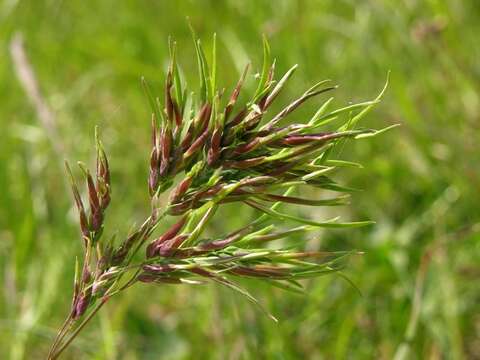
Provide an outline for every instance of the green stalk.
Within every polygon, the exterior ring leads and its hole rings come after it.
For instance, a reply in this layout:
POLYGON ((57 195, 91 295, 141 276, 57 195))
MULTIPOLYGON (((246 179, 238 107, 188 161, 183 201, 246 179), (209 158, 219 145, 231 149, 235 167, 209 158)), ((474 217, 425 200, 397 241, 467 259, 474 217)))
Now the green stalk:
POLYGON ((53 355, 48 358, 48 360, 56 360, 61 354, 78 335, 80 332, 101 308, 106 302, 108 298, 104 298, 90 313, 75 330, 72 334, 67 340, 53 355))

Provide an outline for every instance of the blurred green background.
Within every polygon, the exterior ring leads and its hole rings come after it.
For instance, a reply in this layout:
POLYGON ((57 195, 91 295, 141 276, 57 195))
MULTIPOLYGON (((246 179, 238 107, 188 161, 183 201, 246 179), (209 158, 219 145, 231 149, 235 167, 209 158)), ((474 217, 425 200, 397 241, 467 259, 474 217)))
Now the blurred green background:
MULTIPOLYGON (((480 97, 480 2, 451 0, 311 1, 122 1, 2 0, 0 6, 0 359, 42 359, 69 307, 75 256, 81 256, 82 248, 74 209, 62 166, 63 158, 94 163, 93 130, 98 123, 110 158, 113 175, 113 199, 105 231, 121 235, 148 213, 147 175, 149 150, 149 110, 138 80, 143 74, 160 92, 168 58, 168 35, 178 40, 181 65, 191 87, 197 87, 194 51, 186 20, 188 15, 208 51, 214 31, 218 35, 220 84, 231 89, 245 63, 252 60, 254 72, 261 67, 261 34, 268 36, 279 74, 297 62, 301 67, 277 103, 283 104, 318 80, 329 78, 341 85, 336 94, 336 105, 375 98, 391 69, 391 83, 381 104, 364 121, 365 126, 381 128, 399 122, 403 126, 372 140, 356 142, 344 149, 343 158, 364 163, 364 169, 345 170, 336 177, 346 185, 361 188, 348 208, 335 211, 352 220, 374 219, 378 224, 365 229, 324 231, 304 241, 306 249, 361 249, 365 255, 352 258, 346 272, 363 294, 335 275, 308 282, 308 294, 302 297, 253 283, 245 284, 281 321, 277 325, 235 294, 217 287, 157 287, 138 285, 110 303, 64 356, 70 359, 480 359, 480 97), (20 39, 40 90, 36 104, 21 85, 18 60, 20 39), (48 113, 41 113, 42 101, 48 113)), ((250 210, 238 211, 229 206, 213 221, 212 234, 235 228, 254 215, 250 210)), ((313 113, 321 100, 314 100, 305 107, 313 113)), ((309 216, 321 219, 326 213, 310 211, 309 216)))

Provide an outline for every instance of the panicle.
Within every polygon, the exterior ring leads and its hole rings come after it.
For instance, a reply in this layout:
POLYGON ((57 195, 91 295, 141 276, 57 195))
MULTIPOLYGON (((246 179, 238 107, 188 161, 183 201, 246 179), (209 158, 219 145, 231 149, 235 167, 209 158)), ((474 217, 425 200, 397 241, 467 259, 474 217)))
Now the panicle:
POLYGON ((86 185, 87 212, 68 163, 66 167, 79 217, 80 227, 85 246, 83 271, 76 270, 71 318, 75 320, 83 316, 92 304, 109 299, 110 295, 126 288, 137 282, 161 284, 197 284, 207 281, 215 281, 238 292, 257 305, 257 300, 231 278, 246 277, 267 280, 276 286, 297 292, 302 289, 297 280, 334 272, 341 268, 341 262, 349 253, 322 253, 258 247, 264 243, 307 233, 319 228, 346 228, 369 225, 369 221, 339 223, 336 218, 320 221, 295 216, 278 211, 279 204, 293 204, 301 206, 339 206, 347 204, 348 193, 355 190, 339 184, 329 177, 331 171, 344 166, 358 166, 353 163, 331 160, 334 147, 346 140, 372 137, 389 129, 377 130, 354 128, 360 119, 379 101, 385 88, 375 100, 329 111, 331 98, 324 103, 310 120, 281 125, 284 120, 310 99, 335 89, 324 81, 316 84, 276 113, 272 113, 272 105, 298 66, 293 66, 279 80, 275 80, 275 60, 271 61, 269 44, 264 38, 264 61, 253 96, 246 102, 240 102, 242 88, 247 88, 249 64, 245 68, 228 98, 222 101, 223 90, 216 89, 216 46, 214 42, 210 65, 201 44, 192 30, 200 75, 200 88, 198 100, 188 95, 176 61, 176 43, 170 42, 171 61, 166 75, 163 100, 156 97, 143 77, 142 84, 151 108, 151 144, 147 183, 152 213, 140 226, 134 228, 122 242, 116 246, 113 235, 107 243, 102 237, 106 210, 111 202, 111 177, 108 159, 96 130, 96 170, 93 176, 84 164, 79 163, 86 185), (252 221, 236 230, 215 238, 206 237, 206 227, 218 211, 225 203, 235 203, 255 209, 259 215, 252 221), (291 194, 300 185, 341 194, 319 200, 291 194), (350 114, 346 123, 333 130, 319 131, 321 127, 339 118, 343 114, 350 114), (179 217, 162 233, 158 229, 166 215, 179 217), (119 282, 124 274, 133 274, 130 280, 119 282), (144 258, 138 259, 139 249, 145 249, 144 258), (296 228, 282 228, 296 222, 296 228), (170 188, 169 196, 161 195, 170 188))

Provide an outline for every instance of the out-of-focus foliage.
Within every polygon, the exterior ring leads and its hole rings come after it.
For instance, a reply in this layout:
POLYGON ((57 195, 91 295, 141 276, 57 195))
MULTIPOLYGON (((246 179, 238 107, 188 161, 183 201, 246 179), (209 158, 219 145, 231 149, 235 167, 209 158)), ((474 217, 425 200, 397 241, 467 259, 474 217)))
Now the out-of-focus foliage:
MULTIPOLYGON (((279 74, 296 62, 300 67, 288 88, 279 96, 278 103, 301 94, 314 80, 329 77, 339 84, 336 103, 374 99, 391 69, 390 85, 383 101, 367 119, 366 126, 380 128, 399 122, 404 126, 370 141, 356 142, 343 149, 345 158, 363 163, 365 168, 344 171, 342 182, 358 189, 344 219, 376 219, 376 226, 362 229, 330 230, 310 238, 291 237, 290 243, 304 242, 307 250, 364 250, 364 256, 352 258, 346 272, 363 294, 335 275, 307 283, 307 296, 298 296, 251 282, 244 283, 281 322, 275 324, 243 299, 215 286, 189 288, 139 286, 113 301, 64 356, 77 359, 291 358, 474 358, 480 354, 480 290, 476 284, 480 273, 480 153, 478 149, 480 108, 480 4, 476 1, 245 1, 7 1, 0 2, 0 226, 0 358, 14 359, 44 357, 70 299, 74 257, 82 252, 75 214, 62 167, 63 159, 88 159, 92 166, 93 128, 98 124, 111 161, 114 200, 105 226, 122 234, 149 212, 147 187, 150 121, 148 103, 141 90, 139 79, 143 74, 160 94, 168 59, 168 35, 174 36, 180 46, 178 60, 193 87, 197 85, 195 54, 185 16, 189 16, 208 53, 211 49, 211 35, 217 33, 219 85, 232 88, 247 61, 252 61, 254 71, 261 71, 262 32, 268 36, 279 74), (53 112, 56 131, 46 131, 16 76, 9 48, 17 31, 23 34, 25 50, 39 83, 42 97, 53 112)), ((215 233, 227 232, 255 216, 252 210, 229 206, 212 220, 215 233)), ((293 116, 298 123, 308 112, 299 112, 293 116)), ((339 212, 324 214, 306 213, 316 219, 339 212)), ((311 210, 298 207, 299 214, 311 210)))

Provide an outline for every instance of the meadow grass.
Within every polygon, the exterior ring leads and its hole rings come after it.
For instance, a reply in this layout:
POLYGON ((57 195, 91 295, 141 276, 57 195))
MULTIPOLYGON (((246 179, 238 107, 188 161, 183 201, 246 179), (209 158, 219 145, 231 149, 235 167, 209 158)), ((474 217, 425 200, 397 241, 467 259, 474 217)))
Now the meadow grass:
MULTIPOLYGON (((474 1, 419 1, 393 2, 384 0, 375 2, 321 1, 242 1, 116 2, 6 1, 0 4, 0 46, 4 55, 0 62, 1 125, 3 131, 0 145, 0 275, 3 281, 0 302, 0 357, 16 359, 44 357, 64 314, 57 310, 68 308, 74 268, 71 261, 81 251, 76 220, 63 170, 63 158, 94 160, 91 153, 93 127, 99 125, 111 159, 112 184, 119 202, 110 212, 105 225, 125 235, 131 225, 145 217, 147 161, 146 141, 149 137, 149 110, 139 82, 143 74, 159 93, 167 63, 167 35, 173 35, 182 48, 182 69, 195 69, 195 58, 185 18, 188 14, 201 39, 217 33, 219 78, 224 86, 235 83, 246 61, 261 65, 261 34, 267 34, 280 74, 295 62, 301 65, 290 85, 277 99, 280 105, 310 86, 312 78, 330 78, 340 85, 334 103, 356 102, 375 97, 390 69, 390 85, 384 99, 365 124, 376 129, 400 122, 403 126, 372 141, 347 144, 342 153, 349 160, 363 163, 364 169, 345 169, 341 181, 354 188, 369 189, 353 195, 353 204, 342 216, 352 219, 376 219, 376 227, 354 230, 327 232, 307 241, 295 236, 289 241, 307 243, 310 250, 364 250, 366 255, 352 259, 346 272, 363 295, 336 276, 308 282, 307 296, 279 296, 279 291, 249 282, 244 284, 280 321, 277 325, 232 293, 218 287, 162 289, 143 286, 112 302, 66 354, 66 358, 130 359, 167 358, 383 358, 475 358, 480 352, 478 305, 480 293, 475 283, 479 270, 479 153, 478 148, 480 103, 479 92, 479 4, 474 1), (26 52, 35 71, 42 94, 55 117, 55 133, 45 131, 16 76, 8 48, 17 31, 23 34, 26 52)), ((255 216, 253 210, 240 215, 235 206, 227 206, 224 219, 214 219, 210 231, 227 232, 255 216)), ((194 71, 184 73, 189 83, 196 84, 194 71)), ((318 218, 330 213, 318 213, 307 213, 318 218)))

